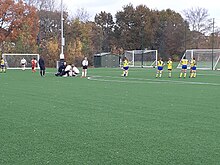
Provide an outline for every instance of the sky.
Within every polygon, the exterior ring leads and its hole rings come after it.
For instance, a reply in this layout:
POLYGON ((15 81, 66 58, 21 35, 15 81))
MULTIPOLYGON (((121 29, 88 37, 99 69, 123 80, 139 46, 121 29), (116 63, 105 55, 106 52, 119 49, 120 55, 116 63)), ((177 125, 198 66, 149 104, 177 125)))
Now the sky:
POLYGON ((99 13, 102 11, 107 11, 105 12, 110 13, 114 16, 115 15, 117 11, 121 11, 123 8, 123 6, 128 5, 130 2, 135 7, 141 4, 145 5, 151 9, 155 9, 160 10, 167 9, 169 8, 181 14, 184 9, 189 9, 198 7, 207 9, 210 15, 210 18, 215 18, 215 20, 220 22, 220 8, 217 2, 217 0, 63 0, 64 5, 65 9, 66 7, 70 13, 70 15, 75 15, 77 9, 79 9, 83 8, 88 12, 91 17, 91 20, 95 20, 94 19, 95 14, 99 13))

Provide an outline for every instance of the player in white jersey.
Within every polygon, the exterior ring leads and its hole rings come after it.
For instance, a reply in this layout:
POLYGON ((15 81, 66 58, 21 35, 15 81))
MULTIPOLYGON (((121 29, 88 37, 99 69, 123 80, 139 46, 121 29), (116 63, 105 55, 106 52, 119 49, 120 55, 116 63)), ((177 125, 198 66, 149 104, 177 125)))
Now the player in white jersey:
POLYGON ((72 71, 72 66, 71 65, 67 65, 64 70, 64 74, 63 77, 68 77, 73 75, 71 75, 72 71))
POLYGON ((83 66, 82 73, 82 78, 85 78, 87 75, 88 61, 86 56, 82 62, 82 68, 83 66))
POLYGON ((72 65, 72 76, 76 76, 75 77, 79 74, 79 69, 73 64, 72 65))
POLYGON ((20 63, 21 63, 22 70, 24 71, 27 64, 27 62, 25 58, 22 58, 20 63))

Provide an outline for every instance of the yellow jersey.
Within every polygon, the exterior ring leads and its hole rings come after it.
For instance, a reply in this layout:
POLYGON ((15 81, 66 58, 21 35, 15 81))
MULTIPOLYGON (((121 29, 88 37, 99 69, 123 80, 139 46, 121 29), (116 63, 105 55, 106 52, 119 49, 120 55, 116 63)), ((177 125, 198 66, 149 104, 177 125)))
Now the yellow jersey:
POLYGON ((127 67, 129 64, 128 60, 124 60, 123 65, 123 67, 127 67))
POLYGON ((163 66, 164 64, 164 62, 160 60, 157 62, 157 66, 163 66))
POLYGON ((181 62, 182 65, 187 65, 188 64, 188 60, 186 59, 182 59, 181 62))
POLYGON ((170 59, 167 63, 167 65, 168 69, 172 69, 172 61, 170 59))
POLYGON ((1 62, 0 62, 3 67, 5 64, 5 63, 4 59, 1 59, 1 62))
POLYGON ((192 67, 196 66, 196 61, 195 60, 191 60, 190 65, 190 67, 192 67))

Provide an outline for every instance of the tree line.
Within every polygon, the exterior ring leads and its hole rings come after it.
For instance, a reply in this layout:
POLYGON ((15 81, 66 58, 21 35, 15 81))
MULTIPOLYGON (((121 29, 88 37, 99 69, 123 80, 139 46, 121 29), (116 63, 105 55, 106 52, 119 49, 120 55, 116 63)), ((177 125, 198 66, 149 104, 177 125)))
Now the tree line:
MULTIPOLYGON (((219 33, 218 28, 214 25, 214 20, 209 18, 208 10, 199 7, 184 10, 182 14, 186 17, 184 19, 181 14, 170 9, 160 10, 152 10, 145 5, 141 5, 134 7, 131 3, 122 7, 122 10, 117 12, 114 16, 110 13, 103 11, 95 15, 94 21, 89 21, 89 15, 85 9, 79 9, 74 17, 70 16, 67 10, 64 10, 64 29, 65 45, 64 49, 65 59, 68 63, 74 63, 79 66, 83 58, 87 56, 92 66, 93 64, 93 55, 103 52, 110 52, 121 56, 125 50, 144 49, 155 49, 159 51, 159 56, 165 59, 171 57, 175 60, 179 60, 183 53, 187 49, 210 48, 219 48, 219 33)), ((61 11, 55 8, 55 0, 0 0, 1 9, 0 14, 0 47, 1 53, 38 53, 44 57, 48 67, 55 67, 56 63, 59 58, 61 43, 61 11)))

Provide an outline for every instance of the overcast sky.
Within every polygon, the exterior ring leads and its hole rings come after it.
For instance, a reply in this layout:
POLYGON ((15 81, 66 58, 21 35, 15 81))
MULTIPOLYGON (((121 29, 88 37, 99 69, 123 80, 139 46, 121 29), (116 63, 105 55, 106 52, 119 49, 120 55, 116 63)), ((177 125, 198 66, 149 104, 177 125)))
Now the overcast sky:
POLYGON ((130 2, 135 7, 138 5, 143 4, 150 8, 150 9, 154 9, 161 10, 170 8, 171 9, 182 14, 183 9, 188 9, 193 7, 197 7, 204 8, 208 10, 210 15, 210 18, 215 18, 216 22, 220 22, 220 5, 217 4, 218 0, 63 0, 64 5, 69 11, 71 15, 74 15, 77 9, 84 8, 91 16, 91 20, 93 20, 95 15, 96 14, 102 12, 100 11, 105 11, 110 13, 114 16, 117 11, 121 11, 123 6, 128 5, 130 2))

